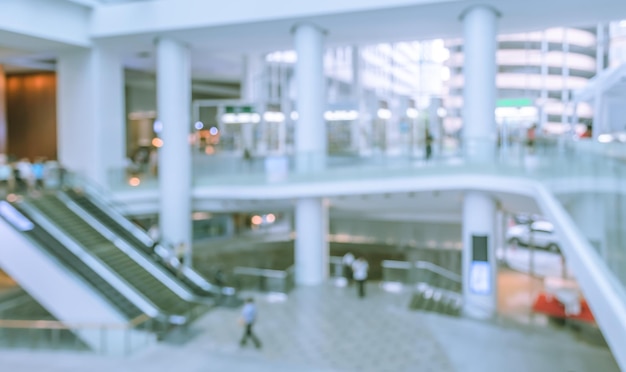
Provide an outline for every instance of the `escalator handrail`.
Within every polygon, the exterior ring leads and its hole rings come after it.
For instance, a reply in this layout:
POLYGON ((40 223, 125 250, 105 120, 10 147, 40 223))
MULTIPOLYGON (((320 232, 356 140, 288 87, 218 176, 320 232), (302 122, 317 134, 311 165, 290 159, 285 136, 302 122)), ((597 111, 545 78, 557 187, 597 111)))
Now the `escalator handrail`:
POLYGON ((58 193, 57 198, 69 209, 99 233, 132 260, 138 264, 158 281, 172 291, 183 300, 188 301, 196 301, 195 295, 186 288, 180 285, 179 281, 168 271, 160 265, 156 265, 151 259, 147 258, 145 253, 134 248, 127 242, 116 234, 85 210, 68 196, 63 193, 58 193))
POLYGON ((20 207, 26 211, 34 222, 56 238, 62 245, 76 256, 81 261, 104 279, 119 292, 136 306, 144 313, 152 317, 157 317, 161 316, 160 310, 148 299, 136 290, 124 279, 110 269, 101 261, 83 248, 53 223, 48 220, 38 209, 32 206, 27 202, 21 202, 20 207))
MULTIPOLYGON (((90 193, 86 189, 82 196, 86 197, 90 202, 102 212, 106 214, 120 226, 130 233, 147 247, 151 247, 155 242, 149 237, 147 233, 131 222, 102 198, 98 193, 90 193)), ((74 190, 75 193, 79 194, 79 191, 74 190)))
MULTIPOLYGON (((90 198, 93 195, 88 193, 83 195, 90 202, 102 212, 144 244, 144 247, 150 248, 154 245, 154 241, 147 235, 147 233, 126 219, 123 215, 113 208, 109 206, 98 197, 90 198)), ((182 270, 181 274, 197 287, 206 292, 215 292, 214 286, 194 270, 186 265, 182 270)), ((165 264, 169 263, 179 264, 175 256, 167 246, 174 246, 163 239, 155 248, 155 253, 162 259, 165 264)), ((68 195, 71 200, 73 198, 68 195)))

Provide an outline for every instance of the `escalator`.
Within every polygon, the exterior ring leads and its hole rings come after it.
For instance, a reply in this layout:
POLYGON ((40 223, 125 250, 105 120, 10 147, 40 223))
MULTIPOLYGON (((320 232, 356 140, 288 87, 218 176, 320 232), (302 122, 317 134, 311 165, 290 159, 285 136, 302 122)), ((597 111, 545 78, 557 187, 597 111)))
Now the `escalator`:
POLYGON ((31 199, 26 203, 41 213, 60 230, 88 252, 98 259, 111 270, 133 287, 159 309, 161 313, 167 314, 172 323, 184 323, 194 314, 199 312, 202 305, 192 302, 190 298, 184 298, 184 293, 180 293, 174 286, 168 286, 162 280, 169 279, 157 278, 158 274, 164 275, 164 273, 155 272, 129 256, 129 252, 124 251, 95 228, 84 220, 54 195, 50 194, 31 199))
POLYGON ((86 345, 94 351, 116 354, 124 352, 124 347, 135 343, 135 339, 146 343, 155 339, 145 323, 137 327, 132 325, 136 319, 153 318, 159 315, 155 307, 129 301, 133 298, 132 289, 128 285, 124 286, 102 277, 97 268, 67 246, 60 235, 53 236, 32 218, 30 214, 19 206, 19 210, 6 201, 0 201, 0 236, 2 240, 0 247, 0 268, 16 282, 36 301, 37 305, 33 306, 31 302, 21 304, 18 308, 20 317, 15 319, 13 323, 7 319, 7 314, 3 312, 0 330, 4 336, 10 333, 15 335, 24 333, 19 329, 27 329, 29 333, 44 334, 73 333, 86 345), (132 340, 125 344, 124 340, 132 340))
POLYGON ((141 236, 136 227, 122 216, 116 216, 113 212, 91 200, 88 196, 73 189, 69 189, 64 193, 75 203, 105 226, 119 237, 123 239, 132 247, 152 257, 156 263, 177 277, 183 286, 196 296, 203 297, 207 296, 212 297, 219 296, 222 290, 218 287, 211 284, 190 268, 186 268, 179 274, 177 269, 169 263, 167 255, 159 255, 157 251, 153 250, 153 245, 151 240, 147 236, 141 236))
MULTIPOLYGON (((142 314, 142 310, 97 273, 94 269, 84 263, 84 262, 49 233, 38 225, 34 224, 33 229, 24 232, 33 242, 46 251, 68 270, 70 270, 90 285, 101 294, 129 320, 130 320, 142 314)), ((26 217, 33 221, 30 215, 17 205, 13 206, 26 217)))

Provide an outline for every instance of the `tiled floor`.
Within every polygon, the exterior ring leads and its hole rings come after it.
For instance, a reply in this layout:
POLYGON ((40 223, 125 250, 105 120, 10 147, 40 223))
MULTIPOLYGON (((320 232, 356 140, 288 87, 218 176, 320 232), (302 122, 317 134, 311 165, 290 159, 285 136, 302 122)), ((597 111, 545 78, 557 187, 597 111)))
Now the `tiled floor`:
POLYGON ((577 371, 610 372, 619 370, 608 350, 579 341, 568 331, 533 328, 504 327, 488 323, 408 311, 409 294, 388 294, 371 282, 366 299, 358 299, 354 288, 337 288, 330 284, 312 288, 297 288, 286 298, 255 294, 259 309, 259 319, 256 330, 264 346, 260 351, 251 346, 240 348, 238 342, 242 329, 237 323, 239 309, 218 308, 194 323, 186 342, 164 342, 125 358, 50 352, 0 351, 0 366, 3 371, 97 372, 112 371, 152 372, 167 371, 201 372, 206 371, 492 371, 577 371))

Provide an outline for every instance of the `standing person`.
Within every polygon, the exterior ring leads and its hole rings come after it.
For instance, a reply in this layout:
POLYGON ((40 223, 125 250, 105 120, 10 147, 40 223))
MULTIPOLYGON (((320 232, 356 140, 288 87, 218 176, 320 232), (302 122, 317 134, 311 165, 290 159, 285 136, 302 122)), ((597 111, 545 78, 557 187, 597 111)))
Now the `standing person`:
POLYGON ((251 170, 252 168, 252 156, 250 150, 247 148, 245 148, 243 152, 243 158, 245 166, 246 169, 247 167, 247 170, 251 170))
POLYGON ((2 194, 10 193, 13 189, 13 170, 7 159, 6 155, 0 153, 0 193, 1 191, 0 197, 5 196, 2 194))
POLYGON ((431 158, 432 154, 432 146, 433 138, 428 129, 426 130, 425 145, 425 151, 426 149, 425 157, 427 161, 431 158))
POLYGON ((356 260, 355 260, 352 266, 354 279, 357 283, 358 292, 359 298, 365 297, 365 284, 368 276, 368 272, 369 266, 367 261, 362 257, 360 257, 356 260))
POLYGON ((347 252, 342 258, 343 274, 349 286, 352 282, 353 278, 353 273, 352 266, 354 262, 355 258, 353 254, 351 252, 347 252))
POLYGON ((159 243, 160 241, 160 233, 158 225, 156 223, 151 226, 147 232, 148 236, 149 236, 153 243, 151 247, 153 251, 159 243))
POLYGON ((45 172, 44 159, 40 158, 36 158, 35 162, 32 165, 32 172, 34 180, 34 188, 37 190, 44 190, 44 180, 45 172))
POLYGON ((185 242, 181 242, 175 246, 174 252, 178 261, 177 274, 179 278, 183 276, 183 272, 185 264, 185 257, 187 248, 185 242))
POLYGON ((257 314, 257 309, 254 303, 254 299, 250 297, 246 299, 241 314, 241 321, 245 329, 244 333, 240 342, 240 346, 245 346, 247 342, 248 338, 251 338, 257 349, 261 347, 261 343, 257 336, 253 332, 253 326, 256 320, 257 314))

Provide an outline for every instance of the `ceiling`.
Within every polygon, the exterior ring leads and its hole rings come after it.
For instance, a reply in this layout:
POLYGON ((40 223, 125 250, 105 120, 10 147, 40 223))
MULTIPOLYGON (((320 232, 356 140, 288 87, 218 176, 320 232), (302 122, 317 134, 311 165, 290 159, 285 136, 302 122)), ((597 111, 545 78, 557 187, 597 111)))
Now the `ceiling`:
MULTIPOLYGON (((480 2, 472 0, 397 0, 389 1, 375 0, 339 2, 324 0, 308 3, 286 2, 282 0, 267 0, 262 8, 253 0, 247 0, 222 4, 217 8, 205 1, 193 0, 161 0, 139 1, 111 0, 62 0, 93 8, 91 39, 119 49, 127 67, 150 71, 154 70, 154 39, 164 36, 172 37, 191 46, 192 54, 193 76, 200 79, 212 79, 221 76, 228 80, 238 80, 242 70, 241 60, 244 55, 257 55, 277 50, 291 49, 293 43, 291 29, 300 22, 311 22, 326 30, 326 45, 361 45, 387 42, 461 37, 463 24, 458 17, 468 8, 480 2)), ((621 0, 528 0, 524 1, 502 0, 484 0, 479 3, 489 5, 500 11, 499 30, 504 33, 535 30, 556 26, 593 26, 600 21, 626 19, 626 7, 621 0)), ((49 58, 63 48, 57 43, 42 41, 30 49, 47 55, 43 57, 36 55, 31 59, 49 58)), ((0 35, 0 47, 11 49, 17 48, 23 35, 0 35)), ((0 63, 8 58, 3 48, 0 52, 0 63)), ((21 56, 22 52, 15 50, 14 55, 21 56)))

